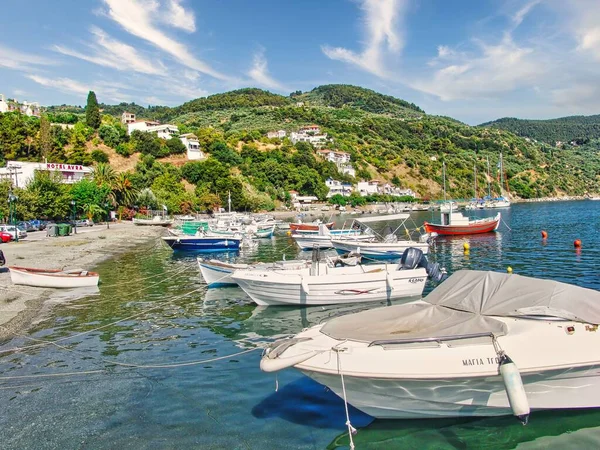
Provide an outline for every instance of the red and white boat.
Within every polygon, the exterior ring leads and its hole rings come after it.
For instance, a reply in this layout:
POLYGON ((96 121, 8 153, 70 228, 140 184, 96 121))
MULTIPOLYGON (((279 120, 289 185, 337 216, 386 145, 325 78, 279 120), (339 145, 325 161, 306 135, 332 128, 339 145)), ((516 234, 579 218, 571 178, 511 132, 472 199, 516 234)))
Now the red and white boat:
POLYGON ((458 212, 450 212, 441 214, 441 224, 434 224, 425 222, 424 226, 427 233, 437 233, 440 235, 465 235, 486 233, 496 231, 499 226, 501 218, 501 212, 492 217, 477 219, 471 219, 458 212))
MULTIPOLYGON (((290 226, 291 231, 293 232, 298 230, 303 231, 318 231, 321 224, 320 222, 315 222, 311 223, 291 223, 290 226)), ((331 222, 323 224, 329 229, 332 229, 334 222, 331 222)))

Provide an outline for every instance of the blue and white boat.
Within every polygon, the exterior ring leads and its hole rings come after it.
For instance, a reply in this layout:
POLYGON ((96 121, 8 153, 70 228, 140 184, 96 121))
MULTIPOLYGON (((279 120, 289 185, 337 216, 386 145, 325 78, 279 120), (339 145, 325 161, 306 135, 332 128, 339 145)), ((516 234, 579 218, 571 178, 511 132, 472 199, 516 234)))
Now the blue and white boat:
POLYGON ((184 250, 195 251, 205 253, 235 251, 239 251, 242 238, 240 237, 224 236, 194 236, 178 235, 176 236, 165 236, 161 238, 174 250, 184 250))

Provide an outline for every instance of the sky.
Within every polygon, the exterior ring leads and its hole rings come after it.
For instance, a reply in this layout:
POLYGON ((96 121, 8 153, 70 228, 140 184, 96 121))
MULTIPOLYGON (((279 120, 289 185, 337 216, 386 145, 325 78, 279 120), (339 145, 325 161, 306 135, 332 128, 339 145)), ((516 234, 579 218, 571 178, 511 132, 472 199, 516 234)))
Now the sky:
POLYGON ((84 104, 89 89, 95 91, 101 103, 135 102, 142 105, 177 105, 194 98, 246 87, 258 87, 285 95, 297 90, 308 91, 319 85, 337 83, 358 85, 413 102, 430 114, 447 115, 473 125, 502 117, 545 118, 600 112, 600 0, 178 0, 2 0, 2 38, 0 42, 0 93, 9 98, 52 104, 84 104))

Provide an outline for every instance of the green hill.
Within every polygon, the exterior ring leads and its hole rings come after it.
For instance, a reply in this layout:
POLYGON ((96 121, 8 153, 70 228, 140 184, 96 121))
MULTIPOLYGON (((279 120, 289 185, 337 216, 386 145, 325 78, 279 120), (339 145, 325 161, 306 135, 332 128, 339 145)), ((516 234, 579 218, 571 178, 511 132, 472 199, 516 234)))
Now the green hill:
MULTIPOLYGON (((488 181, 496 195, 507 188, 511 194, 524 198, 600 193, 600 155, 592 145, 557 148, 525 139, 494 125, 503 121, 472 127, 450 118, 429 115, 412 103, 356 86, 342 85, 319 86, 308 92, 295 92, 288 97, 253 88, 243 89, 193 100, 174 108, 157 106, 146 108, 133 104, 101 105, 104 115, 102 127, 96 133, 79 122, 74 130, 53 128, 49 159, 90 163, 91 150, 96 149, 96 161, 104 158, 97 149, 103 144, 116 150, 121 159, 119 167, 128 167, 125 159, 135 152, 159 158, 166 157, 178 163, 178 167, 157 166, 148 161, 136 167, 132 180, 139 189, 150 187, 171 193, 170 183, 183 177, 192 184, 198 198, 235 190, 247 192, 238 196, 237 204, 249 208, 285 199, 287 190, 295 189, 302 193, 323 197, 327 191, 323 181, 330 176, 349 181, 375 179, 411 189, 424 198, 442 198, 442 161, 447 165, 448 195, 455 198, 471 198, 473 194, 473 167, 477 167, 478 196, 486 195, 488 181), (157 119, 177 125, 182 133, 194 132, 199 138, 202 149, 211 156, 206 163, 186 163, 177 140, 163 141, 146 136, 127 136, 118 119, 123 110, 136 112, 138 118, 157 119), (317 124, 331 139, 325 147, 350 153, 357 180, 339 174, 335 166, 317 157, 314 149, 303 143, 294 145, 287 139, 267 139, 266 132, 283 129, 290 133, 307 124, 317 124), (496 166, 502 151, 507 185, 500 188, 496 166), (165 183, 157 187, 152 179, 163 173, 165 183), (488 159, 492 170, 488 178, 487 171, 488 159)), ((0 156, 5 159, 41 160, 43 149, 38 119, 0 114, 0 156)), ((64 115, 70 120, 82 120, 84 110, 64 105, 48 108, 54 116, 64 115)), ((593 129, 593 120, 587 117, 586 130, 593 129)), ((171 199, 169 205, 177 205, 182 195, 171 199)), ((187 204, 194 204, 194 196, 186 199, 187 204)))
POLYGON ((526 137, 553 145, 557 142, 566 143, 574 142, 578 144, 586 143, 591 140, 596 139, 600 139, 600 115, 594 115, 590 116, 572 116, 546 120, 531 120, 512 118, 502 118, 495 121, 484 123, 479 126, 484 127, 502 129, 511 132, 519 136, 526 137))

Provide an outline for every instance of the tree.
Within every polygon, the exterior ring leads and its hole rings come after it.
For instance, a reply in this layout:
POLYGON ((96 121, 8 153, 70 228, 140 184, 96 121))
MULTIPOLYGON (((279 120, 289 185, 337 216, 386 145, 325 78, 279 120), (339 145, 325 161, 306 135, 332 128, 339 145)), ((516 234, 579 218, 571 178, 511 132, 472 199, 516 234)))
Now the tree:
POLYGON ((53 145, 53 141, 51 133, 51 126, 49 121, 47 115, 43 114, 40 120, 40 126, 39 137, 41 154, 43 158, 47 159, 50 154, 52 150, 53 145))
POLYGON ((90 90, 87 98, 86 111, 86 125, 97 131, 101 124, 101 117, 97 100, 96 96, 94 92, 90 90))
POLYGON ((145 188, 139 192, 139 193, 136 197, 136 203, 140 206, 145 207, 149 209, 156 209, 158 206, 158 202, 156 197, 150 188, 145 188))
POLYGON ((210 152, 211 156, 218 160, 222 163, 228 166, 233 166, 238 165, 242 163, 242 159, 238 153, 228 147, 225 143, 221 142, 215 142, 210 148, 210 152))
POLYGON ((112 190, 111 194, 114 204, 119 205, 131 205, 134 201, 138 195, 139 191, 134 187, 131 181, 129 173, 119 173, 116 177, 111 186, 112 190))
POLYGON ((103 151, 99 149, 94 149, 91 153, 91 159, 96 162, 101 163, 107 163, 109 162, 109 158, 107 154, 103 151))
POLYGON ((94 168, 92 172, 92 176, 95 183, 99 186, 105 185, 110 188, 114 183, 117 178, 116 172, 112 168, 109 164, 105 163, 99 163, 94 168))
POLYGON ((183 144, 179 138, 170 138, 172 139, 167 140, 166 145, 169 154, 181 154, 186 152, 186 146, 183 144))
POLYGON ((108 147, 117 148, 121 141, 121 135, 118 129, 114 126, 104 124, 100 126, 98 132, 99 136, 108 147))

